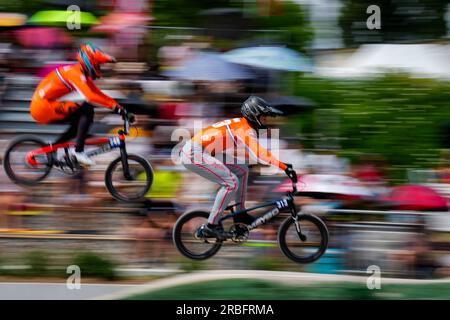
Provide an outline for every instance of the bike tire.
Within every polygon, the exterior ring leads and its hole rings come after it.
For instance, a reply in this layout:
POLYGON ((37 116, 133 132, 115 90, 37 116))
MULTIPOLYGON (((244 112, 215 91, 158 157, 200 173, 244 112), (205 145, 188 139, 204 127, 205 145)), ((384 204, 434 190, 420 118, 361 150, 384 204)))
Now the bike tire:
POLYGON ((195 260, 204 260, 210 258, 216 254, 222 246, 222 242, 219 241, 214 244, 212 244, 211 249, 201 254, 195 254, 186 247, 183 242, 181 237, 182 233, 182 229, 183 225, 194 218, 199 217, 203 218, 208 219, 209 213, 205 211, 189 211, 191 212, 184 213, 177 221, 174 227, 173 232, 173 238, 174 244, 178 251, 183 255, 188 258, 195 260))
POLYGON ((49 145, 42 140, 34 136, 24 135, 26 136, 20 136, 12 140, 6 149, 4 156, 3 165, 5 172, 10 179, 14 182, 18 184, 29 186, 33 186, 38 184, 47 177, 51 170, 53 165, 53 158, 47 155, 48 161, 47 167, 39 177, 35 179, 26 179, 17 175, 11 167, 10 156, 12 151, 19 145, 25 142, 33 142, 43 147, 49 145))
POLYGON ((121 162, 121 158, 120 156, 111 162, 108 167, 105 173, 105 184, 110 194, 116 199, 122 202, 132 202, 142 200, 150 189, 153 183, 153 170, 150 164, 147 160, 140 156, 132 154, 128 154, 128 160, 133 160, 139 163, 143 168, 146 174, 147 178, 146 183, 143 189, 135 196, 131 197, 127 197, 123 195, 114 187, 112 175, 117 164, 121 162))
POLYGON ((301 222, 306 220, 312 223, 317 227, 320 232, 321 238, 319 249, 316 253, 310 256, 305 257, 301 257, 297 255, 291 250, 287 244, 286 238, 287 232, 290 226, 294 223, 294 219, 291 217, 288 218, 280 225, 278 233, 278 242, 281 250, 285 256, 295 262, 300 263, 310 263, 315 261, 319 259, 325 252, 328 246, 329 234, 328 230, 325 224, 321 219, 314 215, 306 214, 298 214, 298 219, 301 229, 301 222))

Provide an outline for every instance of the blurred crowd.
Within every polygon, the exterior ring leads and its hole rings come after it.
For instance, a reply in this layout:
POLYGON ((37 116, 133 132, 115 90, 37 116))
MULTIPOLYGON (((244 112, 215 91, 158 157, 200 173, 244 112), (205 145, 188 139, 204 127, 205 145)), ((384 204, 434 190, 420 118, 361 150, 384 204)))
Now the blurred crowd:
MULTIPOLYGON (((439 165, 433 170, 411 170, 408 185, 391 186, 387 178, 388 163, 378 154, 363 154, 355 161, 342 157, 335 148, 307 149, 303 147, 302 129, 294 120, 313 110, 314 102, 294 95, 290 88, 292 78, 305 76, 310 70, 298 60, 296 66, 282 66, 277 69, 253 64, 239 65, 224 58, 224 52, 230 51, 229 41, 222 44, 212 37, 182 29, 163 33, 151 28, 150 1, 117 1, 115 6, 106 1, 96 1, 105 14, 97 25, 74 33, 61 26, 27 25, 0 27, 0 160, 10 140, 20 134, 34 134, 50 142, 66 127, 36 125, 28 113, 29 103, 38 81, 56 67, 73 63, 76 50, 81 42, 90 41, 117 58, 119 63, 103 67, 104 78, 96 81, 99 86, 137 116, 137 124, 131 128, 127 143, 129 153, 138 153, 149 160, 154 170, 154 183, 144 202, 125 204, 112 199, 104 184, 104 170, 117 153, 99 155, 96 167, 69 176, 55 169, 46 180, 36 187, 17 186, 10 181, 2 170, 0 174, 0 233, 2 237, 0 253, 8 255, 8 245, 24 235, 36 237, 23 240, 26 245, 22 248, 43 246, 42 235, 54 240, 44 245, 48 248, 62 246, 59 239, 79 235, 86 237, 74 241, 74 247, 89 248, 89 242, 123 241, 126 245, 107 248, 123 264, 172 264, 179 260, 171 241, 171 230, 178 216, 187 209, 197 205, 211 206, 217 186, 186 170, 172 161, 171 155, 180 138, 176 131, 182 129, 193 133, 195 121, 201 121, 204 126, 226 118, 238 117, 241 103, 251 94, 259 95, 285 112, 285 116, 274 119, 271 125, 279 130, 279 158, 293 164, 301 178, 298 204, 323 216, 331 233, 329 250, 319 262, 300 268, 313 272, 348 273, 364 272, 369 265, 378 265, 393 276, 430 278, 450 275, 450 227, 448 205, 450 198, 450 154, 444 150, 439 165), (164 33, 162 44, 157 48, 155 37, 164 33)), ((289 184, 282 171, 262 176, 259 166, 252 166, 249 181, 248 206, 278 197, 289 184)), ((249 266, 260 252, 276 260, 283 260, 272 246, 228 247, 215 263, 232 263, 231 267, 249 266), (236 257, 229 261, 222 257, 236 257)), ((97 107, 92 135, 114 134, 121 125, 120 117, 97 107)), ((251 236, 253 241, 275 241, 278 223, 260 228, 251 236)), ((295 268, 287 262, 277 262, 277 268, 295 268)), ((73 94, 70 99, 82 99, 73 94)), ((279 60, 288 61, 283 55, 279 60)))

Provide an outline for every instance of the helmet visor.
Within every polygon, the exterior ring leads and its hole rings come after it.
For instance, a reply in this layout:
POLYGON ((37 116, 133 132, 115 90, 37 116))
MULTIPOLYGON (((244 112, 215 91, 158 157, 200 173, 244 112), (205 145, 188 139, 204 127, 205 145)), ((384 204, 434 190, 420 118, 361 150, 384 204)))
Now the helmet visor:
POLYGON ((107 63, 115 63, 116 61, 117 60, 113 57, 99 50, 98 50, 94 52, 94 58, 96 62, 100 64, 107 63))
POLYGON ((268 115, 269 116, 274 117, 283 115, 284 113, 280 110, 273 107, 269 107, 269 111, 264 113, 268 115))

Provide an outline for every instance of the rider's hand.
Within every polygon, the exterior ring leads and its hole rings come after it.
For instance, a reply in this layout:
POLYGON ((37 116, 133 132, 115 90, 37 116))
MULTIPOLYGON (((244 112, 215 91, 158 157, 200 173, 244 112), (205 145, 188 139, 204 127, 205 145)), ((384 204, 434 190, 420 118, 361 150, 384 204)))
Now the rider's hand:
POLYGON ((127 113, 126 118, 127 116, 128 121, 132 124, 135 123, 136 119, 134 114, 132 113, 127 113))
POLYGON ((130 123, 134 123, 136 119, 135 120, 135 116, 133 113, 127 112, 127 110, 123 107, 118 104, 114 109, 113 108, 114 113, 121 115, 123 119, 127 119, 130 123))
POLYGON ((126 110, 120 105, 118 104, 113 108, 113 112, 116 114, 120 114, 118 115, 124 116, 126 114, 126 110))
POLYGON ((288 167, 285 170, 286 175, 293 181, 291 182, 297 183, 298 179, 297 180, 297 175, 295 171, 292 167, 292 164, 288 164, 286 163, 284 164, 288 167))

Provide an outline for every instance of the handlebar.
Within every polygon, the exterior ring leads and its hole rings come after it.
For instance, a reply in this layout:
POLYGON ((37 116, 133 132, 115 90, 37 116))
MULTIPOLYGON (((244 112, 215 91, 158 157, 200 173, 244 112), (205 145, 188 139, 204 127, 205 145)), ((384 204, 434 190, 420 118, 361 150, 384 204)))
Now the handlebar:
POLYGON ((293 170, 292 165, 293 164, 288 164, 286 163, 287 168, 285 171, 287 175, 290 179, 292 183, 292 192, 288 192, 291 193, 296 193, 297 191, 297 185, 296 185, 298 181, 297 173, 293 170))
POLYGON ((297 191, 297 186, 296 181, 295 183, 292 179, 291 182, 292 180, 292 186, 293 190, 292 193, 296 193, 297 191))
POLYGON ((119 105, 114 108, 114 113, 121 115, 122 118, 124 122, 123 129, 123 134, 129 134, 130 124, 135 122, 134 118, 135 119, 133 114, 128 112, 127 110, 119 105))
POLYGON ((129 134, 130 124, 130 123, 127 117, 125 117, 123 118, 124 122, 124 134, 127 135, 129 134))
POLYGON ((122 113, 122 117, 124 122, 124 134, 128 135, 129 133, 130 128, 131 124, 135 122, 134 117, 134 116, 125 109, 123 109, 124 113, 122 113))

